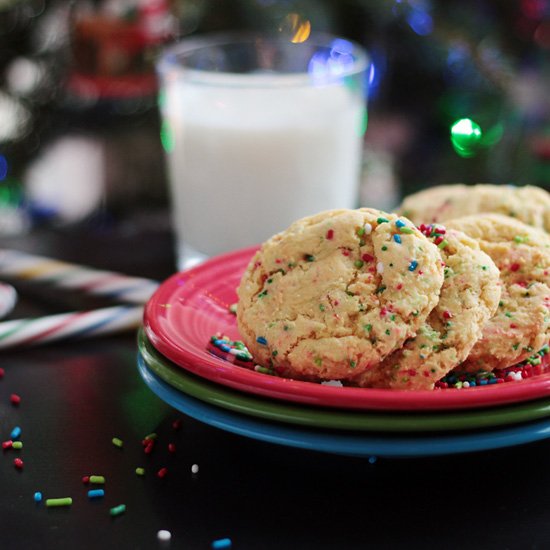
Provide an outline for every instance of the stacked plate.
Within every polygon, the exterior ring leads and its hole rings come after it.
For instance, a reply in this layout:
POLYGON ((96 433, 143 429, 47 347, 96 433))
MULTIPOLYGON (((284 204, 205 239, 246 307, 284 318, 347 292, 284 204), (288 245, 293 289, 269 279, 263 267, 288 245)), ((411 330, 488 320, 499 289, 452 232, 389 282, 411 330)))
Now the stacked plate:
POLYGON ((239 339, 235 318, 229 307, 236 302, 236 290, 242 274, 256 248, 250 248, 215 258, 197 267, 173 276, 162 284, 146 305, 143 326, 138 335, 138 369, 147 386, 162 399, 180 411, 203 422, 234 433, 264 441, 325 452, 359 456, 425 456, 485 450, 526 443, 550 437, 550 372, 517 381, 458 390, 402 391, 331 386, 281 378, 249 369, 212 354, 207 347, 212 335, 222 333, 233 339, 239 339))

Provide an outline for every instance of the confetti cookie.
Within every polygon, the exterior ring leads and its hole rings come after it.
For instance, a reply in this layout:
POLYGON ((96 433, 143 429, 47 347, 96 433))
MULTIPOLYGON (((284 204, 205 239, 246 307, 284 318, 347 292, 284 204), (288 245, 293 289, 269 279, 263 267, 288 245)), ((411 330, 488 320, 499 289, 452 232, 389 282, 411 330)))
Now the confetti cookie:
POLYGON ((497 310, 501 293, 498 270, 491 258, 481 250, 477 242, 459 231, 447 230, 443 226, 421 225, 420 229, 439 245, 444 263, 444 279, 439 301, 415 337, 407 341, 402 349, 394 352, 378 365, 360 375, 353 383, 362 387, 416 390, 429 390, 434 388, 435 383, 466 359, 476 341, 481 338, 483 327, 497 310))
POLYGON ((522 361, 545 345, 550 337, 550 320, 549 316, 550 296, 550 237, 544 232, 511 218, 497 214, 486 214, 466 217, 448 222, 447 227, 459 229, 478 241, 482 250, 490 256, 500 270, 500 278, 502 285, 502 293, 497 311, 484 327, 482 337, 474 346, 467 359, 459 368, 463 371, 490 370, 504 368, 522 361))
POLYGON ((372 367, 414 335, 437 303, 443 280, 443 267, 437 247, 405 218, 371 209, 354 210, 332 210, 299 220, 267 241, 252 259, 241 281, 238 291, 237 321, 241 336, 257 363, 284 376, 307 380, 348 379, 372 367))
POLYGON ((529 225, 550 231, 550 194, 541 188, 530 186, 517 187, 512 185, 479 184, 471 186, 460 184, 438 186, 421 191, 405 198, 399 210, 405 216, 412 220, 415 224, 440 222, 477 213, 497 213, 516 218, 529 225))

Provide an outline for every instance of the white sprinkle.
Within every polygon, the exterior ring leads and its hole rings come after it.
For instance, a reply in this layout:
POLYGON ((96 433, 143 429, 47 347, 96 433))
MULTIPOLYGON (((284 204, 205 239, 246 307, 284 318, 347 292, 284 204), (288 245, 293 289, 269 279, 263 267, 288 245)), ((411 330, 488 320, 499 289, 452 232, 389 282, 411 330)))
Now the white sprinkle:
POLYGON ((367 235, 371 234, 372 230, 372 225, 368 223, 367 222, 364 226, 365 234, 367 235))
POLYGON ((515 372, 511 371, 506 375, 511 378, 515 381, 520 381, 523 379, 522 376, 521 372, 515 372))
POLYGON ((170 540, 172 535, 171 536, 171 532, 167 530, 159 530, 157 533, 157 538, 161 541, 165 542, 170 540))
POLYGON ((193 464, 191 468, 191 472, 194 474, 197 474, 199 470, 199 468, 198 464, 193 464))
POLYGON ((339 387, 343 387, 343 384, 338 380, 329 380, 327 381, 323 381, 322 380, 321 385, 328 386, 339 387))
POLYGON ((382 262, 378 262, 376 266, 377 273, 382 274, 384 270, 384 266, 382 262))

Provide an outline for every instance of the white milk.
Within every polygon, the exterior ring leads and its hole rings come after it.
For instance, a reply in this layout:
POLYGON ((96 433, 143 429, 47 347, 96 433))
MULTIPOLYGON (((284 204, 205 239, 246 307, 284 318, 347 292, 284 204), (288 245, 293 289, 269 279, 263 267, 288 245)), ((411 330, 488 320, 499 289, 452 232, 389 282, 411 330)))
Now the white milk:
MULTIPOLYGON (((357 206, 359 176, 365 108, 364 101, 357 92, 339 86, 270 88, 264 87, 250 89, 218 85, 210 87, 174 80, 166 84, 163 113, 172 134, 173 150, 168 156, 175 227, 179 241, 208 256, 261 242, 299 218, 327 209, 357 206)), ((260 75, 240 75, 240 78, 252 79, 260 75)))

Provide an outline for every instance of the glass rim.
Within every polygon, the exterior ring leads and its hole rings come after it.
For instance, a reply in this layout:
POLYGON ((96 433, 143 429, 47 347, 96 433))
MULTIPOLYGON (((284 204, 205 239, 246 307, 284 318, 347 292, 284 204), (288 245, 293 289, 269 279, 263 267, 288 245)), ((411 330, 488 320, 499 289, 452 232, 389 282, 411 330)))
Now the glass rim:
MULTIPOLYGON (((247 31, 228 31, 230 32, 208 33, 185 38, 165 48, 156 59, 156 70, 160 77, 182 78, 191 82, 216 86, 221 84, 229 86, 244 87, 272 87, 275 78, 277 87, 311 86, 312 76, 306 69, 300 72, 275 71, 264 74, 254 74, 253 80, 250 73, 239 73, 228 71, 214 71, 191 68, 184 65, 178 57, 203 48, 225 46, 233 44, 248 44, 260 41, 273 44, 288 45, 292 42, 276 34, 270 34, 247 31)), ((364 47, 356 42, 340 36, 322 32, 312 32, 308 40, 294 45, 298 46, 312 44, 317 48, 329 48, 331 43, 337 40, 344 40, 352 46, 350 52, 353 57, 353 63, 337 74, 323 76, 324 83, 338 82, 343 78, 360 74, 367 71, 371 64, 369 55, 364 47)))

